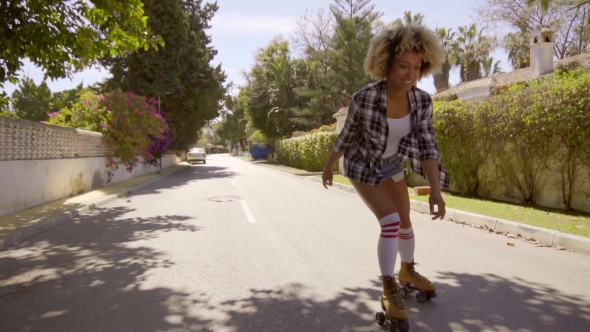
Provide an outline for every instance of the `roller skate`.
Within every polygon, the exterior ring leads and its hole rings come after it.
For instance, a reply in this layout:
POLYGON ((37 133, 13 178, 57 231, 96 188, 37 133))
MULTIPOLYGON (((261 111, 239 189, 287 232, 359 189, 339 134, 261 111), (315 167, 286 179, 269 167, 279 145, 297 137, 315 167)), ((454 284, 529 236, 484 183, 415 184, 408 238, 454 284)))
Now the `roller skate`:
POLYGON ((409 263, 401 262, 401 269, 399 273, 399 280, 402 287, 402 296, 404 298, 415 290, 417 290, 416 299, 419 303, 423 303, 426 301, 436 297, 435 285, 426 278, 415 271, 414 266, 418 264, 413 262, 409 263))
POLYGON ((384 312, 378 312, 376 315, 376 321, 385 331, 392 332, 405 332, 409 331, 408 314, 402 299, 402 292, 393 277, 389 276, 383 276, 379 278, 383 283, 383 293, 381 297, 381 306, 384 312))

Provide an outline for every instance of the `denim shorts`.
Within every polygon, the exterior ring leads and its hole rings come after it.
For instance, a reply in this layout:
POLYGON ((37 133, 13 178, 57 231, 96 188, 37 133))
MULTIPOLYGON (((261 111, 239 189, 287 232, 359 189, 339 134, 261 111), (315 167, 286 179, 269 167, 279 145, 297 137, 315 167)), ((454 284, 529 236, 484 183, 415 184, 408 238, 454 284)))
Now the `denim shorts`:
POLYGON ((393 156, 383 159, 381 159, 380 164, 380 171, 383 176, 380 180, 383 181, 387 179, 392 178, 395 182, 399 182, 400 180, 404 179, 404 171, 399 158, 399 154, 395 153, 393 156))

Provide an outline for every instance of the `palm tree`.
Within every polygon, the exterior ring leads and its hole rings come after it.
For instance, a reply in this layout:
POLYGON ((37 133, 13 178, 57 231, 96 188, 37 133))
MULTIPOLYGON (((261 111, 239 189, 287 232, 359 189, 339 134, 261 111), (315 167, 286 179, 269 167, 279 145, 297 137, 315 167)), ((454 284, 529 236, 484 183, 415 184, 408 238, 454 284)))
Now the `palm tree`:
POLYGON ((454 40, 455 34, 450 27, 449 29, 443 28, 437 28, 436 32, 438 36, 445 53, 446 58, 442 65, 441 72, 437 73, 433 75, 434 80, 434 84, 438 93, 442 92, 449 89, 449 79, 451 67, 451 63, 452 45, 454 40))
POLYGON ((493 40, 483 34, 484 27, 479 31, 475 22, 469 26, 460 26, 458 36, 452 44, 451 64, 460 67, 460 76, 463 83, 481 78, 482 70, 482 60, 489 55, 492 48, 493 40))
POLYGON ((527 33, 522 32, 520 33, 508 33, 504 38, 504 43, 505 47, 508 52, 508 58, 512 66, 516 70, 526 68, 530 66, 530 48, 529 41, 527 37, 527 33))
POLYGON ((392 21, 392 26, 417 24, 420 25, 422 24, 425 17, 423 14, 419 13, 412 15, 411 11, 405 11, 403 16, 404 17, 396 19, 393 23, 392 21))
POLYGON ((500 66, 501 61, 495 61, 494 63, 494 59, 495 58, 486 56, 482 60, 482 77, 487 77, 495 75, 502 73, 502 70, 500 66))

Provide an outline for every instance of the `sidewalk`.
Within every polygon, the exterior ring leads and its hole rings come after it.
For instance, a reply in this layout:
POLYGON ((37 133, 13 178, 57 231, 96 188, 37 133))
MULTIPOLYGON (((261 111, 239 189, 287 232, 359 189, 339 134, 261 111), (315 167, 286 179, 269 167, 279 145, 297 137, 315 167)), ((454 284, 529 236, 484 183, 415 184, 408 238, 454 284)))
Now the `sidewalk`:
MULTIPOLYGON (((447 212, 445 219, 458 224, 469 226, 480 229, 487 232, 507 236, 509 244, 518 240, 540 247, 551 247, 555 249, 572 251, 590 255, 590 238, 570 234, 517 222, 468 212, 450 208, 446 208, 447 212)), ((410 200, 411 209, 421 213, 430 213, 429 204, 414 200, 410 200)), ((270 164, 258 163, 258 165, 290 173, 296 176, 301 176, 301 174, 288 169, 274 166, 270 164)), ((352 193, 356 193, 354 187, 344 184, 334 182, 332 186, 352 193)), ((322 183, 321 179, 315 176, 305 176, 310 180, 315 182, 322 183)))
POLYGON ((52 227, 81 214, 95 207, 105 204, 125 195, 139 190, 149 185, 158 180, 172 175, 190 166, 188 166, 185 162, 163 169, 161 173, 153 173, 108 185, 96 190, 77 196, 58 200, 12 214, 0 217, 0 250, 14 245, 27 238, 40 232, 45 229, 52 227))

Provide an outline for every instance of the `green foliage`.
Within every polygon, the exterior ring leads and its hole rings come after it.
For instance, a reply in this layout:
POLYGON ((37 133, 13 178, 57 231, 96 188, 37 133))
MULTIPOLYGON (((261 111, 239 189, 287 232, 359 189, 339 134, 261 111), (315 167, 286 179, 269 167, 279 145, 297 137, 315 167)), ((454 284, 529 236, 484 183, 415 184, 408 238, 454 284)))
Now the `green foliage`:
POLYGON ((52 104, 52 95, 50 89, 44 81, 38 87, 30 77, 25 77, 20 83, 17 89, 12 93, 12 107, 17 117, 33 121, 43 121, 47 120, 47 114, 51 112, 52 104))
POLYGON ((245 146, 247 121, 245 118, 245 92, 243 89, 238 96, 226 96, 225 105, 226 110, 222 112, 222 120, 215 128, 216 135, 232 144, 239 143, 243 150, 245 146))
POLYGON ((295 42, 304 57, 296 58, 292 54, 293 49, 285 39, 279 37, 275 38, 265 47, 259 50, 255 57, 255 63, 247 73, 247 85, 241 90, 248 90, 248 101, 246 105, 246 112, 253 126, 261 131, 270 139, 292 136, 292 132, 301 131, 306 132, 323 125, 331 124, 334 120, 332 116, 338 109, 349 105, 351 94, 373 80, 364 73, 364 62, 370 41, 380 23, 379 19, 383 14, 374 10, 370 0, 335 0, 324 15, 322 11, 317 19, 304 16, 295 42))
POLYGON ((91 91, 89 88, 83 88, 82 82, 75 88, 54 93, 51 92, 45 81, 38 85, 29 77, 25 76, 19 83, 18 87, 13 93, 11 97, 12 110, 16 117, 33 121, 46 121, 49 113, 58 112, 65 108, 71 108, 75 102, 77 102, 83 93, 91 91))
MULTIPOLYGON (((318 132, 304 136, 276 142, 276 152, 278 160, 281 164, 288 166, 313 172, 318 172, 322 170, 337 137, 337 132, 318 132)), ((335 170, 338 167, 336 163, 335 170)))
POLYGON ((65 90, 58 92, 52 93, 52 104, 51 106, 52 112, 58 112, 65 108, 71 108, 80 98, 84 94, 93 91, 89 88, 84 88, 82 82, 78 86, 72 89, 65 90))
POLYGON ((109 181, 120 165, 125 166, 128 171, 132 171, 139 161, 139 157, 143 157, 145 163, 154 159, 149 150, 152 141, 149 136, 162 139, 168 127, 166 121, 157 111, 156 107, 157 101, 153 99, 148 100, 144 97, 135 95, 131 93, 110 93, 103 95, 97 95, 93 93, 86 93, 81 97, 79 102, 75 103, 72 108, 49 114, 49 124, 95 131, 103 133, 106 146, 114 148, 114 158, 109 157, 107 174, 109 181))
POLYGON ((165 1, 153 0, 144 0, 145 13, 149 16, 148 26, 157 34, 162 36, 166 47, 104 59, 103 64, 111 68, 112 77, 102 87, 103 91, 119 89, 154 98, 160 98, 161 113, 167 119, 171 133, 171 150, 186 150, 198 141, 198 131, 211 120, 219 116, 219 112, 226 90, 223 84, 225 77, 220 65, 214 67, 211 63, 217 52, 212 46, 211 36, 206 33, 210 26, 210 22, 218 7, 215 3, 204 3, 200 1, 169 0, 165 1))
POLYGON ((95 61, 106 56, 119 56, 159 45, 162 40, 154 36, 147 27, 147 18, 144 14, 142 0, 102 0, 80 1, 48 0, 27 1, 23 0, 13 0, 8 2, 4 1, 0 13, 0 48, 0 89, 7 80, 14 84, 18 81, 17 74, 23 65, 22 59, 27 58, 35 65, 44 69, 46 76, 53 78, 63 78, 90 65, 95 61))
POLYGON ((256 144, 267 144, 269 143, 269 139, 259 130, 256 130, 249 138, 250 142, 256 144))
POLYGON ((10 110, 6 109, 0 109, 0 116, 13 117, 15 116, 10 110))
POLYGON ((519 193, 523 203, 534 203, 540 190, 547 185, 546 178, 551 171, 560 173, 563 203, 569 210, 576 180, 583 169, 590 170, 590 151, 587 147, 590 137, 590 75, 581 68, 567 71, 557 70, 553 76, 500 90, 487 100, 476 102, 453 101, 449 102, 435 102, 435 128, 443 161, 450 174, 454 186, 466 194, 477 194, 482 178, 481 166, 487 161, 491 162, 495 171, 495 179, 507 188, 515 188, 519 193))
POLYGON ((261 131, 267 138, 274 139, 290 135, 297 128, 291 120, 292 114, 292 109, 302 106, 301 101, 293 88, 300 85, 294 69, 295 65, 291 58, 288 42, 281 38, 274 38, 268 45, 257 52, 254 65, 248 74, 247 72, 248 86, 244 89, 249 97, 245 104, 246 114, 255 128, 261 131))
POLYGON ((435 116, 435 128, 437 135, 437 140, 439 148, 444 156, 444 164, 446 169, 452 176, 453 181, 461 192, 468 195, 476 195, 480 186, 479 175, 479 171, 485 161, 489 157, 490 149, 489 141, 480 139, 483 137, 486 128, 482 126, 478 116, 478 109, 472 105, 457 100, 448 102, 434 102, 435 116))

